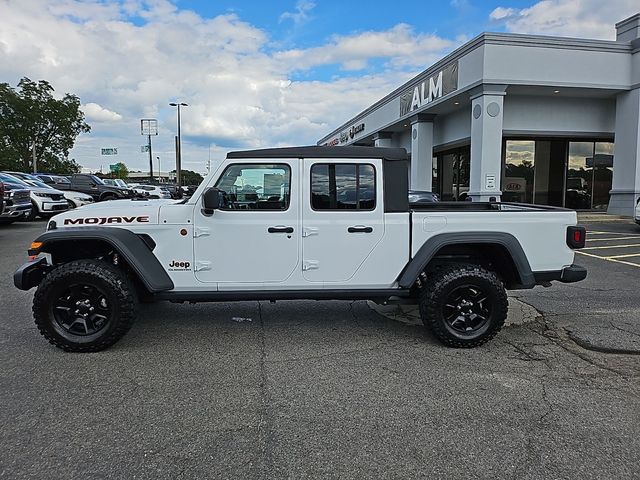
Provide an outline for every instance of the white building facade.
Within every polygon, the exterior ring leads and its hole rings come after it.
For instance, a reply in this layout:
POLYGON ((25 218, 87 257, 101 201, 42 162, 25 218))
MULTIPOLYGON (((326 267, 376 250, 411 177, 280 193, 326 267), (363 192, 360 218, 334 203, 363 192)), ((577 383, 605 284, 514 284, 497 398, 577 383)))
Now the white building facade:
POLYGON ((640 13, 616 24, 617 40, 609 41, 512 34, 482 34, 461 47, 318 141, 319 145, 367 145, 405 147, 411 154, 411 189, 438 192, 443 200, 497 200, 544 204, 630 215, 640 194, 640 13))

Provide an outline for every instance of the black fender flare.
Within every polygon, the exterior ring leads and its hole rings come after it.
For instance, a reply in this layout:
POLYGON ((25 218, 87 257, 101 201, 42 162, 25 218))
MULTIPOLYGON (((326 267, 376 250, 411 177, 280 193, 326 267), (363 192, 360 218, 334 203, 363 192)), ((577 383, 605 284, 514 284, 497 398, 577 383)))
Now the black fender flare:
POLYGON ((525 253, 519 241, 512 234, 501 232, 454 232, 435 235, 427 240, 418 251, 401 274, 398 283, 401 288, 411 288, 419 276, 425 269, 437 252, 442 248, 448 245, 461 244, 476 244, 499 245, 507 250, 515 266, 519 279, 518 288, 532 288, 536 283, 535 278, 525 253))
POLYGON ((34 242, 42 242, 39 252, 50 252, 53 246, 68 242, 72 244, 76 241, 87 240, 102 241, 112 246, 115 251, 125 260, 148 290, 152 293, 155 293, 174 289, 174 284, 168 274, 152 251, 148 244, 137 234, 129 230, 115 227, 70 227, 48 231, 38 237, 34 242))

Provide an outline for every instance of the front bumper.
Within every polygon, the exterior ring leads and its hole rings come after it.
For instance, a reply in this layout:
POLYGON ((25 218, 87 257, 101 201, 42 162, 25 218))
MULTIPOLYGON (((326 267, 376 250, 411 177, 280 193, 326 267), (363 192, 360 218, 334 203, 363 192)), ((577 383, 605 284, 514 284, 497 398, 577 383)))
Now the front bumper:
POLYGON ((29 215, 31 211, 32 207, 30 202, 27 203, 15 204, 8 206, 5 204, 4 212, 0 215, 0 219, 16 218, 25 215, 29 215))
POLYGON ((68 204, 66 200, 62 201, 54 202, 43 202, 41 206, 41 212, 56 212, 65 211, 69 209, 68 204))
POLYGON ((536 284, 544 284, 553 281, 559 281, 563 283, 572 283, 581 281, 586 278, 588 273, 587 269, 581 266, 575 264, 565 267, 561 270, 556 271, 538 272, 534 272, 536 284))
POLYGON ((48 264, 46 257, 40 257, 26 263, 17 269, 14 274, 14 285, 21 290, 28 290, 37 285, 41 282, 45 275, 51 267, 48 264))

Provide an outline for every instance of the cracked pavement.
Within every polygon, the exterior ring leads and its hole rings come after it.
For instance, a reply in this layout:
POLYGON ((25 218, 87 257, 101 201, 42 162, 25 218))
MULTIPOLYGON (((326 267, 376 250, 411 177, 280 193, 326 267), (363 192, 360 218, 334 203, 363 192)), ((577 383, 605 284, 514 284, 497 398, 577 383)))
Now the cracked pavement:
POLYGON ((67 354, 49 345, 37 332, 29 311, 33 292, 21 292, 12 287, 11 273, 24 259, 24 249, 44 224, 17 224, 0 229, 0 288, 3 294, 0 321, 0 449, 0 478, 173 478, 528 478, 637 478, 640 467, 640 355, 608 354, 583 348, 570 338, 570 332, 607 319, 622 328, 637 332, 640 308, 637 286, 640 273, 594 260, 589 279, 576 288, 566 285, 515 293, 517 297, 545 315, 505 328, 491 343, 474 350, 445 349, 419 325, 394 321, 371 310, 366 302, 252 302, 190 305, 164 304, 142 306, 140 319, 123 340, 109 350, 95 354, 67 354))

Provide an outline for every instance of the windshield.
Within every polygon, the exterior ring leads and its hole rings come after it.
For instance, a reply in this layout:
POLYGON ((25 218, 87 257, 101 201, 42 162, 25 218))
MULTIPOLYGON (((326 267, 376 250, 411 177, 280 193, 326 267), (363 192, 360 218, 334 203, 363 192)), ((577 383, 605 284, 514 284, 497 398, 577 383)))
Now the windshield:
POLYGON ((52 189, 53 188, 49 185, 48 185, 41 181, 37 180, 27 180, 27 183, 40 188, 52 189))
POLYGON ((121 179, 115 179, 114 181, 117 186, 124 188, 128 188, 127 184, 121 179))
POLYGON ((0 180, 6 183, 9 183, 14 184, 22 188, 30 188, 30 186, 26 183, 19 179, 10 175, 4 174, 0 174, 0 180))

